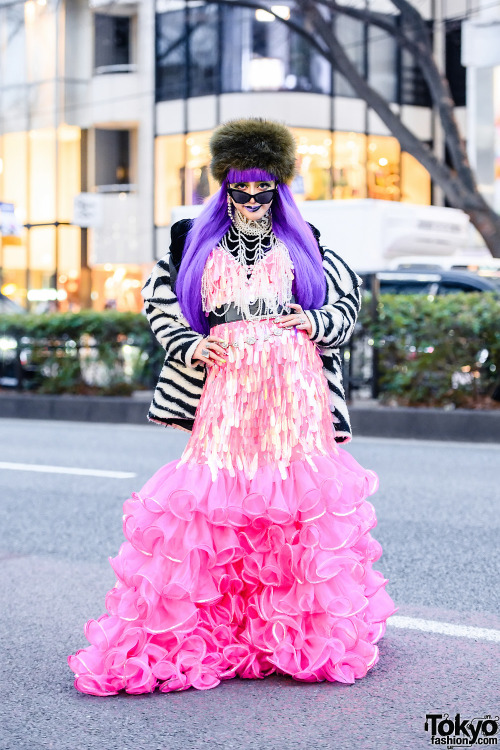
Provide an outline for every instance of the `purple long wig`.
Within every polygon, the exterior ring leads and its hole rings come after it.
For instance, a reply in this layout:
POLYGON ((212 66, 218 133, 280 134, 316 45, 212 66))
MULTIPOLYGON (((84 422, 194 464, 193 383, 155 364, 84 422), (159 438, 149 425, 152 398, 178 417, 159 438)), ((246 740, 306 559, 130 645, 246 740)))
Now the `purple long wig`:
MULTIPOLYGON (((218 192, 207 202, 199 216, 195 219, 187 237, 181 266, 176 281, 176 294, 182 311, 194 331, 207 335, 210 330, 207 317, 202 308, 201 283, 204 267, 210 253, 218 244, 231 225, 227 209, 227 188, 230 183, 272 180, 276 178, 263 170, 252 169, 244 171, 231 170, 218 192)), ((310 228, 301 215, 289 187, 285 184, 278 184, 277 193, 271 205, 273 233, 287 246, 294 268, 294 278, 292 290, 296 300, 304 310, 318 308, 324 304, 326 285, 321 256, 317 242, 310 228)))

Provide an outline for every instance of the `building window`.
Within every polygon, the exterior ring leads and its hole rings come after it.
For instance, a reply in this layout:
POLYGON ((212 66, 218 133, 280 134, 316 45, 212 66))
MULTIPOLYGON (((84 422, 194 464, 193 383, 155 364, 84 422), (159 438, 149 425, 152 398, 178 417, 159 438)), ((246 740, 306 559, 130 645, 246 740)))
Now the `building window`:
MULTIPOLYGON (((403 201, 426 205, 430 204, 430 175, 410 154, 400 152, 399 142, 392 136, 371 136, 350 132, 334 132, 317 129, 291 128, 297 143, 297 175, 290 187, 297 201, 374 198, 386 200, 403 201)), ((171 209, 177 206, 201 204, 218 189, 219 185, 211 176, 209 171, 210 157, 208 143, 211 131, 156 137, 155 222, 157 226, 168 226, 171 221, 171 209)))
POLYGON ((156 15, 156 101, 164 101, 178 99, 187 97, 187 58, 186 33, 187 29, 186 20, 187 11, 184 9, 156 15))
MULTIPOLYGON (((25 226, 19 237, 0 239, 1 286, 4 293, 21 305, 26 306, 29 292, 55 287, 59 271, 66 270, 79 275, 80 227, 56 226, 57 222, 71 222, 73 199, 81 190, 80 173, 80 128, 63 124, 56 130, 52 128, 38 129, 27 132, 9 133, 0 138, 0 158, 2 162, 0 173, 0 194, 5 201, 13 203, 18 221, 25 226)), ((67 300, 60 300, 59 309, 67 309, 67 300)))
POLYGON ((95 133, 95 184, 100 192, 125 191, 132 188, 131 181, 130 157, 131 149, 131 131, 123 129, 102 129, 96 128, 95 133))
MULTIPOLYGON (((367 49, 368 61, 368 81, 371 87, 389 102, 396 102, 398 95, 397 77, 398 49, 395 39, 391 34, 371 24, 368 28, 368 45, 367 49)), ((385 15, 381 17, 386 21, 394 23, 394 16, 385 15)))
MULTIPOLYGON (((280 90, 297 91, 331 94, 331 65, 302 38, 278 19, 262 10, 222 7, 223 44, 221 49, 222 63, 222 88, 223 92, 280 90)), ((292 13, 295 21, 300 22, 299 11, 284 4, 275 7, 286 20, 292 13)))
MULTIPOLYGON (((335 31, 338 38, 342 40, 346 52, 351 61, 359 74, 364 75, 365 63, 364 24, 360 21, 340 14, 335 18, 335 31)), ((336 96, 353 97, 358 97, 344 76, 336 72, 334 75, 334 91, 336 96)))
POLYGON ((401 152, 401 202, 406 202, 414 204, 431 205, 431 182, 430 175, 423 165, 407 152, 401 152))
MULTIPOLYGON (((427 84, 417 63, 414 56, 403 48, 400 53, 400 103, 404 105, 411 105, 427 107, 432 106, 432 102, 427 84)), ((428 20, 427 24, 432 44, 432 22, 428 20)), ((405 28, 404 33, 410 36, 413 34, 411 29, 405 28)))
POLYGON ((164 226, 170 224, 172 207, 183 205, 200 205, 219 188, 218 184, 211 176, 209 167, 210 161, 210 155, 208 143, 211 131, 192 132, 187 135, 160 136, 156 140, 155 222, 157 226, 164 226))
MULTIPOLYGON (((156 58, 157 74, 156 99, 161 101, 226 92, 290 90, 331 94, 331 65, 305 41, 269 13, 245 8, 209 5, 156 14, 156 58)), ((279 8, 285 16, 291 11, 285 4, 279 8)))
POLYGON ((446 36, 445 58, 446 62, 446 76, 449 82, 450 87, 455 106, 465 106, 466 102, 466 69, 461 63, 461 20, 451 20, 446 22, 445 30, 446 36))
POLYGON ((357 133, 335 132, 334 139, 333 173, 334 177, 333 186, 333 199, 355 199, 366 198, 367 183, 366 176, 366 135, 357 133))
POLYGON ((92 308, 96 310, 141 311, 144 303, 140 291, 150 267, 142 267, 136 264, 111 263, 93 265, 91 273, 92 281, 92 308))
POLYGON ((332 135, 328 131, 320 130, 292 128, 297 144, 297 176, 292 184, 292 191, 297 201, 321 200, 330 199, 332 195, 332 135))
POLYGON ((321 55, 309 45, 306 39, 292 31, 288 30, 289 34, 289 47, 290 51, 289 66, 285 82, 285 89, 292 90, 321 93, 331 95, 332 91, 332 72, 330 63, 321 55))
POLYGON ((133 69, 131 57, 131 18, 127 16, 118 16, 95 14, 94 19, 95 42, 94 47, 94 67, 96 73, 127 72, 133 69))
POLYGON ((160 136, 155 139, 155 222, 156 226, 166 226, 170 224, 170 212, 172 207, 183 205, 182 172, 185 160, 185 135, 173 135, 171 136, 160 136))
POLYGON ((28 218, 29 223, 42 223, 55 222, 57 218, 56 213, 56 134, 53 127, 29 131, 29 148, 30 166, 28 218))
POLYGON ((218 35, 219 9, 214 6, 196 6, 156 15, 156 101, 162 101, 214 94, 219 90, 219 48, 218 35))
POLYGON ((367 163, 367 197, 376 199, 400 201, 400 145, 396 138, 388 136, 368 136, 367 163))
POLYGON ((188 96, 200 96, 218 93, 219 81, 218 29, 219 10, 216 5, 200 6, 195 6, 188 8, 188 27, 190 31, 187 43, 189 84, 188 96))

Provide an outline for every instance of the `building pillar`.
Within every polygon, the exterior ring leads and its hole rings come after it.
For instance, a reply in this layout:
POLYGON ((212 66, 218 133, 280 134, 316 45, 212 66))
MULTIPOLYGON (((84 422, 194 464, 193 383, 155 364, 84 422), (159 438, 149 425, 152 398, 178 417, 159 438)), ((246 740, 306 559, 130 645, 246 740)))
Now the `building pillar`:
MULTIPOLYGON (((433 27, 433 54, 438 68, 441 74, 445 76, 446 62, 446 38, 445 17, 443 5, 443 0, 434 0, 433 27)), ((436 107, 433 107, 432 114, 433 150, 436 157, 440 163, 445 163, 446 147, 445 136, 439 112, 436 107)), ((443 189, 433 181, 432 190, 432 204, 438 206, 445 206, 445 198, 443 189)))
POLYGON ((484 0, 480 0, 480 9, 477 15, 463 25, 462 63, 467 69, 467 149, 471 166, 475 172, 479 190, 491 206, 500 213, 500 28, 500 10, 484 0))

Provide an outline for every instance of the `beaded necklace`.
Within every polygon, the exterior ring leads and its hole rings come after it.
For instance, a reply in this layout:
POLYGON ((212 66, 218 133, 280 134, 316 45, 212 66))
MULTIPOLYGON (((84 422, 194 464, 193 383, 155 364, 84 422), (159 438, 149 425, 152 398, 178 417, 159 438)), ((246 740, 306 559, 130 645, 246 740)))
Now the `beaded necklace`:
POLYGON ((228 231, 221 240, 218 247, 229 255, 233 264, 235 260, 244 271, 233 276, 232 290, 233 300, 215 309, 209 305, 208 299, 214 299, 215 288, 209 274, 203 273, 202 286, 203 308, 206 312, 210 308, 218 317, 223 317, 232 305, 247 319, 271 318, 282 311, 283 305, 287 306, 292 296, 293 267, 287 247, 273 234, 270 215, 266 214, 260 221, 248 221, 236 210, 234 219, 228 231), (266 270, 260 263, 270 252, 272 254, 266 270), (270 272, 273 283, 268 280, 270 272), (242 272, 246 279, 242 280, 242 272))

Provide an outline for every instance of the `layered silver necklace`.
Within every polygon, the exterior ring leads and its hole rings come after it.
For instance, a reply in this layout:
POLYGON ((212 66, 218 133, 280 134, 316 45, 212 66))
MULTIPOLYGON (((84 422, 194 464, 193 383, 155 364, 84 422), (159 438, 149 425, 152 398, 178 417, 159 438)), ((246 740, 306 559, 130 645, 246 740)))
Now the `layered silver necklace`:
POLYGON ((251 266, 262 260, 267 252, 276 245, 276 238, 272 230, 272 223, 269 211, 258 221, 247 220, 240 211, 236 210, 232 219, 232 224, 229 230, 220 241, 220 247, 236 257, 240 265, 247 267, 248 275, 252 272, 251 266))
MULTIPOLYGON (((279 313, 284 305, 287 307, 292 295, 291 289, 293 277, 293 268, 287 247, 273 234, 270 211, 259 221, 248 220, 236 209, 229 229, 220 241, 219 247, 226 252, 246 270, 247 281, 242 285, 237 284, 233 290, 234 298, 222 312, 216 311, 216 315, 223 316, 233 303, 246 319, 269 318, 279 313), (271 266, 271 272, 274 283, 269 285, 268 273, 256 272, 257 264, 272 250, 274 250, 271 266)), ((207 309, 205 301, 209 283, 204 273, 202 284, 203 310, 207 309)))

